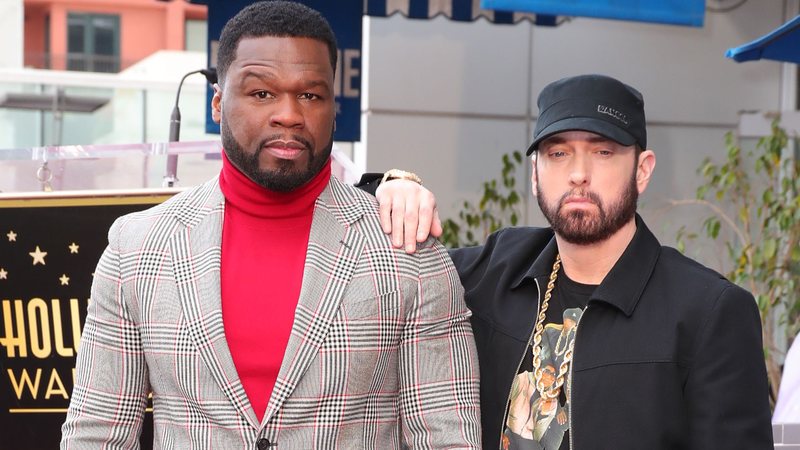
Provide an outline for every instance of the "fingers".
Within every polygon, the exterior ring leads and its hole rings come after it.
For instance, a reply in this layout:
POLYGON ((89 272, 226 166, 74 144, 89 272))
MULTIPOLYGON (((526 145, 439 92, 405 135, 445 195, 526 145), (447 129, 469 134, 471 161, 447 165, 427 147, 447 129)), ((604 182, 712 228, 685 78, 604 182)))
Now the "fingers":
POLYGON ((421 242, 425 241, 431 233, 433 223, 438 215, 436 208, 435 198, 430 191, 421 188, 421 192, 418 209, 419 213, 418 222, 415 227, 416 231, 416 241, 421 242))
MULTIPOLYGON (((410 183, 415 186, 416 183, 403 180, 393 180, 386 183, 381 184, 376 191, 376 198, 379 203, 379 212, 381 225, 382 229, 385 233, 390 235, 392 246, 396 248, 404 248, 404 243, 408 241, 405 235, 406 212, 409 208, 408 204, 417 205, 416 194, 404 189, 403 183, 410 183)), ((417 214, 417 206, 413 206, 414 215, 417 214)), ((415 244, 414 248, 409 251, 413 253, 415 249, 415 244)))
POLYGON ((414 253, 416 251, 418 222, 420 218, 419 214, 420 202, 418 196, 412 196, 406 199, 405 208, 405 213, 403 219, 403 233, 405 251, 410 254, 414 253))
POLYGON ((440 238, 443 233, 443 228, 442 223, 439 216, 438 208, 434 208, 434 216, 433 223, 430 230, 430 234, 435 237, 440 238))
POLYGON ((376 197, 379 203, 379 211, 381 226, 384 232, 391 235, 392 245, 396 248, 402 248, 408 253, 415 253, 418 242, 423 242, 431 235, 438 237, 442 235, 442 226, 436 205, 436 198, 429 190, 414 182, 406 180, 392 180, 380 185, 376 192, 376 197))
POLYGON ((385 194, 385 184, 381 184, 376 191, 376 198, 379 203, 379 208, 380 222, 383 232, 390 235, 392 231, 392 219, 391 214, 393 206, 392 203, 392 196, 385 194))
POLYGON ((406 199, 401 195, 392 198, 391 205, 391 237, 392 245, 396 248, 400 248, 403 246, 404 236, 404 217, 406 214, 406 199))

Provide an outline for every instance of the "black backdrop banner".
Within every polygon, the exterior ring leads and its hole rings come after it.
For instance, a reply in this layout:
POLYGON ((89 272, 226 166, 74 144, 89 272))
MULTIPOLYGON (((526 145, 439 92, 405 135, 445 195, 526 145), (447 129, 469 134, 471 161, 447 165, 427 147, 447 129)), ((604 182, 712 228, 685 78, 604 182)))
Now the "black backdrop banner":
MULTIPOLYGON (((64 194, 0 197, 0 342, 0 423, 2 427, 1 450, 54 449, 58 447, 74 380, 75 355, 80 345, 80 335, 86 315, 94 269, 107 243, 107 231, 116 217, 161 203, 176 192, 163 192, 99 195, 95 192, 85 196, 64 194)), ((152 417, 149 411, 141 438, 143 450, 152 448, 152 417)))

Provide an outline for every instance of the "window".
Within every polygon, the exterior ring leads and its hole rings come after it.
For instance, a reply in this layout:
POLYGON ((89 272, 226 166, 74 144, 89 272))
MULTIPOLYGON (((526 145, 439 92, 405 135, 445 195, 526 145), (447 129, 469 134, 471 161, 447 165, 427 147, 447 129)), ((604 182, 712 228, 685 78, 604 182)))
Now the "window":
POLYGON ((67 70, 117 73, 120 69, 119 34, 120 36, 119 16, 113 15, 68 13, 67 70))
POLYGON ((206 20, 199 20, 187 19, 185 23, 185 50, 189 51, 206 52, 207 43, 207 24, 206 20))

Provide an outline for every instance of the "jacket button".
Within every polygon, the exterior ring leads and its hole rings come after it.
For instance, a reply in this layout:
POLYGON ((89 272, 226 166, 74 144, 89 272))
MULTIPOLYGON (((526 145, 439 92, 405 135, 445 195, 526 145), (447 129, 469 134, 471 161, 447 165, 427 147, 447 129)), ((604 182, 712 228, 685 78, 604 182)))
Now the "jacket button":
POLYGON ((271 445, 270 441, 266 438, 262 438, 257 441, 257 448, 260 450, 268 450, 271 445))

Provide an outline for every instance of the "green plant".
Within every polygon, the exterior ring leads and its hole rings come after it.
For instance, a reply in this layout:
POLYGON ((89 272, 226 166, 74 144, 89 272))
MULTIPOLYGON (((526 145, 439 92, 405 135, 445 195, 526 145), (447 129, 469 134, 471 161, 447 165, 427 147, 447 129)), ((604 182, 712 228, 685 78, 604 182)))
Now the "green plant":
POLYGON ((463 201, 463 207, 458 216, 458 221, 447 219, 443 222, 443 232, 441 241, 450 248, 482 244, 489 234, 508 224, 517 225, 520 216, 519 205, 522 199, 517 189, 516 174, 523 161, 523 156, 518 150, 502 155, 502 167, 500 180, 492 179, 483 183, 481 198, 476 205, 468 201, 463 201))
MULTIPOLYGON (((691 203, 704 205, 713 213, 704 220, 702 233, 714 240, 723 240, 733 267, 727 273, 728 278, 751 292, 755 296, 762 318, 765 357, 770 381, 772 400, 776 399, 781 377, 779 342, 792 339, 800 328, 800 213, 800 163, 794 158, 783 157, 782 153, 788 143, 787 133, 777 125, 777 121, 772 124, 772 135, 759 139, 754 151, 744 152, 731 132, 726 137, 727 156, 723 164, 716 164, 707 158, 698 170, 704 181, 697 189, 696 199, 674 203, 682 204, 691 203), (720 232, 723 225, 732 231, 731 238, 725 238, 720 232)), ((682 227, 678 233, 678 249, 684 251, 687 239, 697 238, 698 233, 692 233, 682 227)))

